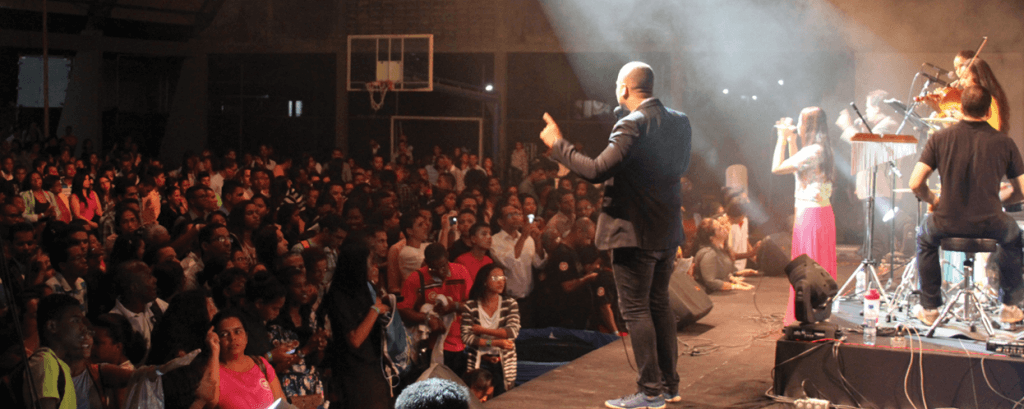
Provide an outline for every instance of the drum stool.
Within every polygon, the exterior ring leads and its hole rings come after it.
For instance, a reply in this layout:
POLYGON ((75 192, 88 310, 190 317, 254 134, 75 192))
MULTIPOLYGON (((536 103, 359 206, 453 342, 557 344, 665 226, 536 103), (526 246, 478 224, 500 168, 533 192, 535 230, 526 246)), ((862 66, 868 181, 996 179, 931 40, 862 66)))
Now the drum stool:
POLYGON ((963 264, 963 282, 960 289, 954 296, 950 298, 940 314, 928 330, 927 336, 932 337, 936 329, 951 312, 955 301, 963 297, 962 322, 969 324, 971 332, 975 332, 977 328, 977 321, 980 321, 986 333, 990 338, 994 333, 992 322, 985 312, 984 307, 980 301, 973 284, 974 268, 974 260, 976 253, 983 252, 994 253, 998 247, 998 243, 995 239, 958 237, 949 237, 941 240, 940 245, 941 249, 948 251, 953 251, 965 253, 965 258, 963 264), (976 311, 978 319, 970 318, 976 311))

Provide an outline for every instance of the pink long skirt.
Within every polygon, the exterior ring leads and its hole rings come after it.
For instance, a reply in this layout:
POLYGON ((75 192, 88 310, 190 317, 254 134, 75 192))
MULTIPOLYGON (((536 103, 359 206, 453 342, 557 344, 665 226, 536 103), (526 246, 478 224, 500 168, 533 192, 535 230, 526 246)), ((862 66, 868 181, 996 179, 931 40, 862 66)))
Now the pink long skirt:
MULTIPOLYGON (((836 280, 837 274, 836 239, 835 217, 831 206, 817 207, 798 209, 794 219, 791 260, 805 253, 813 259, 836 280)), ((791 285, 784 325, 789 325, 795 322, 795 291, 791 285)))

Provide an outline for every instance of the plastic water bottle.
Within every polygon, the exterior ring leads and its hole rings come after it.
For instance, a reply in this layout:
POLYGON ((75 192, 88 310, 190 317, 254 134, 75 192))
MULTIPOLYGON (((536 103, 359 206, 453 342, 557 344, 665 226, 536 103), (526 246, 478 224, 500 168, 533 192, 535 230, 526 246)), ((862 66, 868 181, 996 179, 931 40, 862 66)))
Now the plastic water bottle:
POLYGON ((866 272, 862 269, 855 271, 856 277, 856 294, 861 294, 865 292, 867 283, 866 276, 866 272))
POLYGON ((876 289, 871 289, 864 297, 864 326, 863 333, 864 343, 868 345, 875 345, 876 341, 876 328, 879 315, 880 295, 876 289))

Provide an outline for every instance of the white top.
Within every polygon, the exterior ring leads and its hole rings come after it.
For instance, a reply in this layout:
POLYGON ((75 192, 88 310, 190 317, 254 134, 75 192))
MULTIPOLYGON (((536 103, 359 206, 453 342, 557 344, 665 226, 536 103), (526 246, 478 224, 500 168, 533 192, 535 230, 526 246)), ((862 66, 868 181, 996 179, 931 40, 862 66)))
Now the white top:
POLYGON ((824 157, 823 147, 818 144, 814 144, 801 149, 789 159, 795 162, 797 170, 795 174, 796 183, 794 195, 795 199, 795 207, 799 208, 820 207, 830 206, 830 198, 832 190, 832 184, 818 167, 824 157))
POLYGON ((190 252, 180 263, 183 269, 184 277, 184 290, 187 291, 199 288, 197 277, 199 273, 203 271, 205 267, 203 260, 194 252, 190 252))
POLYGON ((525 298, 532 290, 532 272, 531 267, 541 268, 545 260, 538 255, 532 237, 526 237, 520 257, 515 258, 515 244, 518 239, 518 235, 514 238, 507 232, 503 230, 492 236, 492 245, 491 252, 494 260, 503 264, 507 269, 506 293, 510 296, 517 299, 525 298))
POLYGON ((422 242, 419 248, 407 245, 402 248, 398 257, 399 268, 402 275, 403 282, 412 272, 421 268, 425 257, 424 251, 429 243, 425 242, 422 242))
MULTIPOLYGON (((482 303, 480 305, 478 309, 478 313, 480 320, 480 325, 487 329, 495 330, 499 328, 501 307, 500 302, 493 314, 489 315, 485 312, 482 303)), ((479 368, 480 358, 484 355, 500 355, 501 352, 499 348, 495 346, 479 346, 478 349, 476 368, 479 368)), ((494 337, 487 335, 481 335, 480 338, 485 339, 495 339, 494 337)))
POLYGON ((224 182, 224 176, 219 172, 210 175, 210 187, 215 193, 218 197, 222 197, 222 190, 224 182))
MULTIPOLYGON (((733 253, 746 253, 749 249, 749 221, 747 217, 744 217, 740 223, 730 225, 730 231, 728 241, 728 245, 733 253)), ((746 269, 747 259, 734 260, 737 270, 741 270, 746 269)))
POLYGON ((162 311, 166 311, 169 304, 158 298, 156 300, 146 305, 141 313, 134 313, 123 306, 119 298, 116 302, 114 308, 109 312, 113 314, 118 314, 126 317, 131 324, 134 330, 140 333, 144 338, 147 351, 150 347, 151 341, 151 335, 156 323, 156 319, 150 306, 155 302, 162 311))

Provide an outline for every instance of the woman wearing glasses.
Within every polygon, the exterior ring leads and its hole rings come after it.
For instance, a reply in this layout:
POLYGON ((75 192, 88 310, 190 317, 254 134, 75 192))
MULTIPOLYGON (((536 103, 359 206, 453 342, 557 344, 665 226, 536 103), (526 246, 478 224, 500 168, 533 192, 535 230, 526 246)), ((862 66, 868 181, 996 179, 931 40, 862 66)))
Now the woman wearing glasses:
POLYGON ((517 366, 517 358, 514 340, 517 336, 520 329, 520 321, 518 305, 514 298, 505 295, 505 272, 500 264, 493 263, 484 266, 479 271, 470 290, 469 299, 463 305, 461 325, 461 333, 468 357, 467 370, 484 369, 490 371, 495 380, 500 379, 504 382, 494 382, 494 397, 515 386, 517 366))

